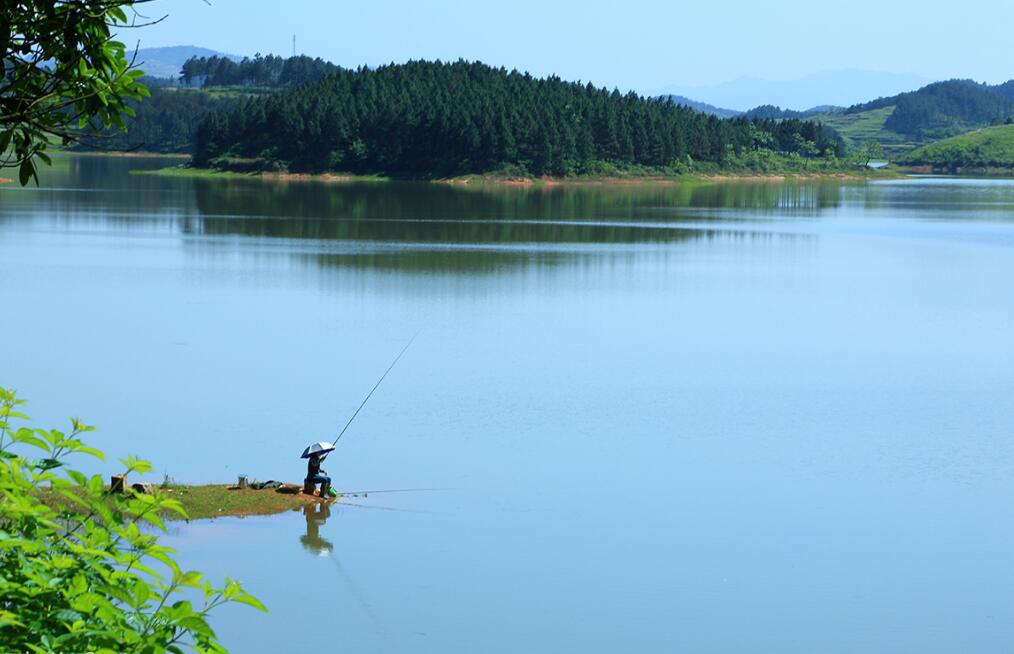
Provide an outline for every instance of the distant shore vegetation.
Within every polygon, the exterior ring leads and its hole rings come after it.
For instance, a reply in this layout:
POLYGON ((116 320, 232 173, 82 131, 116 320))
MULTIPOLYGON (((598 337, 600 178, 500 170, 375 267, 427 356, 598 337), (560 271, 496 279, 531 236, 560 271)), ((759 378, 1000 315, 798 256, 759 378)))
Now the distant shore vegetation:
POLYGON ((879 144, 884 158, 894 161, 933 141, 1014 120, 1014 81, 992 85, 957 79, 932 83, 920 89, 848 107, 819 106, 802 112, 764 105, 745 112, 724 111, 679 96, 645 97, 552 78, 543 79, 474 62, 422 62, 350 70, 318 58, 262 55, 236 60, 222 55, 187 59, 176 78, 143 77, 152 97, 131 103, 136 115, 127 121, 127 131, 110 128, 91 134, 77 149, 197 154, 198 166, 244 173, 372 175, 434 179, 465 175, 555 177, 649 174, 675 176, 746 172, 765 174, 812 172, 813 167, 858 177, 872 141, 879 144))
POLYGON ((815 121, 722 119, 661 99, 651 99, 551 77, 542 80, 525 73, 464 61, 449 63, 417 61, 375 68, 339 69, 315 81, 269 96, 249 98, 230 111, 210 111, 196 133, 195 164, 203 168, 227 159, 267 162, 290 172, 341 172, 433 177, 504 171, 527 175, 565 175, 593 173, 604 167, 638 166, 678 172, 692 169, 696 162, 719 164, 756 153, 773 153, 814 159, 842 156, 842 143, 815 121))

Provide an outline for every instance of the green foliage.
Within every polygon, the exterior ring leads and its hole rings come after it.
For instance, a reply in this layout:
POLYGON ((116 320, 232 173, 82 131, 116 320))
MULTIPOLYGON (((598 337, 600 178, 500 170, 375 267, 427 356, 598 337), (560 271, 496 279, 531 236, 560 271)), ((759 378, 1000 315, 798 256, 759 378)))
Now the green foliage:
POLYGON ((1014 124, 986 128, 930 144, 914 151, 902 158, 900 163, 911 165, 928 165, 938 169, 952 171, 964 169, 1014 169, 1014 124))
POLYGON ((875 139, 870 139, 866 140, 862 147, 853 149, 851 158, 854 164, 867 168, 872 161, 883 159, 885 150, 883 146, 875 139))
POLYGON ((124 129, 124 117, 134 113, 127 102, 147 96, 147 88, 138 80, 144 73, 132 67, 124 44, 113 39, 113 31, 128 25, 127 11, 140 0, 106 0, 99 2, 84 0, 17 0, 0 3, 0 34, 3 74, 0 78, 0 167, 17 167, 22 186, 37 177, 36 160, 50 163, 44 150, 53 138, 67 145, 78 138, 77 129, 96 124, 124 129))
POLYGON ((128 130, 123 130, 113 127, 102 130, 96 129, 95 134, 82 138, 73 149, 132 150, 167 153, 191 153, 198 124, 211 110, 226 110, 239 104, 236 94, 225 96, 194 90, 170 88, 156 88, 151 90, 151 95, 142 102, 132 102, 130 106, 136 113, 134 117, 128 120, 128 130))
MULTIPOLYGON (((68 457, 79 454, 102 458, 102 453, 86 445, 79 436, 94 429, 74 418, 70 433, 14 425, 28 419, 22 412, 23 403, 14 392, 0 387, 0 650, 6 653, 89 652, 108 654, 135 653, 224 652, 207 620, 210 611, 227 602, 238 602, 265 610, 257 599, 243 591, 238 582, 227 579, 222 587, 214 587, 197 572, 182 570, 175 561, 172 550, 158 543, 157 532, 166 530, 160 514, 165 512, 184 513, 178 501, 161 495, 109 494, 101 478, 64 467, 68 457)), ((128 474, 150 472, 150 464, 132 457, 122 461, 128 474)))
POLYGON ((415 61, 406 64, 348 70, 339 68, 319 80, 272 96, 249 99, 233 112, 211 112, 197 131, 195 162, 203 167, 219 157, 251 161, 277 160, 293 171, 321 172, 325 171, 442 177, 514 168, 528 175, 566 175, 586 173, 599 161, 621 166, 671 167, 687 158, 716 164, 760 147, 807 156, 837 155, 841 144, 816 123, 797 120, 725 120, 674 104, 670 98, 650 99, 550 77, 539 80, 528 74, 466 61, 450 63, 415 61))

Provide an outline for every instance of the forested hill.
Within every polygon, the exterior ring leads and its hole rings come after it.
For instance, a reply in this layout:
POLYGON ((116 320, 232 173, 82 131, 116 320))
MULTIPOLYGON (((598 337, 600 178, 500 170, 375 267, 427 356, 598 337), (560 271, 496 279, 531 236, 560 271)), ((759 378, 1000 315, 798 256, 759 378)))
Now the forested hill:
POLYGON ((951 80, 927 85, 919 90, 877 100, 848 108, 845 114, 856 114, 893 106, 894 110, 883 124, 885 129, 912 137, 943 138, 979 127, 1003 123, 1014 115, 1014 80, 1005 84, 992 86, 968 80, 951 80))
POLYGON ((541 80, 524 73, 463 61, 449 63, 417 61, 371 69, 339 69, 318 80, 275 95, 247 99, 236 111, 210 113, 197 130, 195 164, 207 166, 220 157, 262 160, 295 171, 340 171, 435 176, 488 172, 509 169, 523 173, 562 175, 594 171, 603 164, 665 168, 694 161, 720 162, 755 151, 795 153, 805 156, 840 154, 840 144, 816 123, 793 120, 776 121, 723 120, 662 99, 650 99, 550 77, 541 80))

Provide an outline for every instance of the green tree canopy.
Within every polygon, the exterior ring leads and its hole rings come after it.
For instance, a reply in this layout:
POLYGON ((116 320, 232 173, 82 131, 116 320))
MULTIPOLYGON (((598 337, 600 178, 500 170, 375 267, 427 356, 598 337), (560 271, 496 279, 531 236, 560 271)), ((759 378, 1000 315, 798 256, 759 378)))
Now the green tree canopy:
POLYGON ((196 130, 195 163, 208 166, 217 158, 265 161, 296 171, 378 173, 414 176, 443 176, 511 169, 532 174, 564 175, 595 170, 598 164, 666 168, 688 160, 721 164, 731 155, 741 155, 765 148, 808 156, 840 155, 841 143, 818 123, 796 119, 774 120, 722 119, 674 103, 668 98, 650 98, 563 80, 553 75, 539 80, 527 73, 461 60, 452 63, 416 61, 373 68, 335 69, 317 80, 300 84, 273 95, 251 97, 230 111, 211 111, 196 130))
POLYGON ((21 185, 37 178, 36 161, 50 162, 44 150, 53 140, 67 145, 80 137, 80 130, 92 127, 124 127, 124 117, 134 113, 128 102, 146 96, 148 91, 139 80, 143 73, 134 67, 125 45, 116 39, 115 29, 140 25, 132 7, 148 0, 10 0, 0 3, 0 33, 3 73, 0 83, 0 167, 18 167, 21 185))

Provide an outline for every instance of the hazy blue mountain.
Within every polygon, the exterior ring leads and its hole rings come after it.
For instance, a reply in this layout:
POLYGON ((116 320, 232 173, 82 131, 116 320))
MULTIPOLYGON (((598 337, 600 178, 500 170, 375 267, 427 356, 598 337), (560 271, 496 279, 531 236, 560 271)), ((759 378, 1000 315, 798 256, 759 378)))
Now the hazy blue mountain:
POLYGON ((851 69, 816 73, 799 79, 777 81, 746 77, 714 85, 693 87, 675 87, 664 89, 659 95, 681 95, 695 98, 701 102, 742 111, 764 105, 772 105, 799 111, 823 105, 850 106, 873 98, 891 96, 920 88, 930 81, 917 75, 905 73, 885 73, 851 69))
POLYGON ((802 111, 787 109, 771 105, 762 105, 739 114, 748 118, 773 119, 806 119, 814 116, 818 114, 824 114, 844 111, 845 107, 839 107, 831 105, 818 106, 802 111))
POLYGON ((223 53, 211 49, 187 45, 189 46, 175 46, 148 48, 143 48, 138 51, 137 61, 144 72, 148 75, 154 77, 166 77, 177 78, 183 63, 191 57, 197 57, 222 56, 239 61, 240 57, 223 53))
POLYGON ((702 112, 715 115, 721 118, 729 118, 740 114, 740 111, 726 109, 678 95, 668 95, 674 103, 690 107, 702 112))

